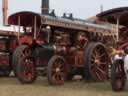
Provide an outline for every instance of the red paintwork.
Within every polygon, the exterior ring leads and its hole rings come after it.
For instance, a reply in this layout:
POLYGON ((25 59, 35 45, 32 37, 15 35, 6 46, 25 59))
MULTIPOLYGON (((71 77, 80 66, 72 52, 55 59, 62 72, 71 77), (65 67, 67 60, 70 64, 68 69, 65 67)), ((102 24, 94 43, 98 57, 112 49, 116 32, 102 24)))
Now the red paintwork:
POLYGON ((69 67, 67 68, 70 68, 70 66, 79 67, 83 67, 84 65, 84 60, 83 56, 84 58, 84 54, 83 50, 80 50, 74 47, 73 49, 72 47, 70 48, 71 47, 62 46, 60 50, 59 48, 60 51, 58 51, 59 54, 63 56, 63 54, 65 58, 69 67))
POLYGON ((25 59, 24 59, 22 63, 21 62, 22 66, 26 66, 26 68, 24 69, 22 69, 22 78, 25 78, 23 79, 27 81, 28 79, 28 81, 33 78, 35 78, 33 76, 35 75, 34 68, 34 64, 33 63, 35 62, 31 61, 30 62, 31 58, 30 60, 28 59, 27 58, 25 59), (27 63, 26 60, 27 59, 28 61, 27 63))
POLYGON ((120 45, 118 49, 126 49, 124 48, 128 47, 128 42, 125 43, 121 45, 120 45))
POLYGON ((75 58, 75 66, 78 67, 83 67, 84 65, 84 55, 83 51, 76 51, 75 56, 74 54, 75 58))
MULTIPOLYGON (((37 28, 35 29, 39 29, 37 31, 41 30, 40 31, 37 35, 35 40, 33 40, 33 35, 36 35, 32 33, 31 35, 25 35, 25 34, 21 37, 20 38, 18 42, 20 44, 18 45, 25 44, 31 45, 32 43, 34 41, 36 41, 36 43, 40 45, 45 43, 43 39, 43 37, 47 37, 45 36, 40 36, 41 38, 37 37, 42 34, 40 33, 42 32, 44 34, 43 30, 47 32, 48 34, 48 30, 51 33, 49 38, 50 42, 55 44, 56 48, 52 51, 55 51, 55 55, 59 55, 64 57, 65 60, 66 58, 66 69, 65 69, 68 74, 69 71, 73 71, 70 69, 73 67, 78 68, 82 67, 83 68, 85 67, 85 63, 84 58, 85 58, 84 54, 85 48, 90 39, 90 35, 89 33, 79 32, 78 33, 74 30, 69 29, 64 27, 62 28, 62 32, 59 32, 60 31, 61 31, 58 25, 56 26, 50 26, 50 30, 46 28, 48 27, 48 26, 44 24, 44 25, 40 27, 42 28, 38 27, 41 25, 41 20, 42 22, 44 21, 39 14, 37 14, 30 12, 21 12, 14 14, 10 16, 8 22, 13 25, 18 25, 18 16, 20 16, 20 26, 28 27, 32 27, 30 28, 33 29, 37 26, 37 28), (37 17, 37 24, 35 24, 36 26, 34 26, 34 23, 33 21, 35 16, 37 17), (72 31, 69 35, 68 31, 69 32, 72 31), (74 33, 72 32, 76 32, 76 34, 74 33), (58 29, 58 30, 55 29, 59 28, 58 29), (58 32, 56 32, 57 30, 58 32)), ((37 62, 34 64, 39 64, 41 63, 44 67, 48 66, 45 64, 49 64, 47 62, 49 61, 45 60, 47 61, 41 61, 40 58, 37 57, 35 62, 37 62), (45 65, 47 66, 44 66, 45 65)), ((25 74, 22 75, 24 79, 30 76, 29 75, 28 73, 27 77, 26 76, 26 74, 29 68, 28 68, 25 73, 25 74)), ((26 54, 24 56, 28 57, 28 55, 26 54)), ((27 30, 24 30, 24 32, 27 32, 27 30)), ((30 31, 34 32, 32 30, 30 31)), ((25 53, 24 50, 23 53, 25 53)), ((34 44, 35 44, 35 42, 33 43, 34 44)), ((32 47, 27 47, 30 48, 32 47)), ((25 52, 27 53, 28 51, 25 52)))
POLYGON ((27 25, 32 26, 33 26, 33 17, 36 16, 37 18, 37 26, 40 26, 41 24, 41 18, 40 14, 38 14, 34 12, 27 11, 23 11, 21 12, 20 12, 13 14, 12 15, 8 17, 8 24, 14 25, 18 25, 18 16, 19 16, 23 17, 21 19, 20 25, 23 26, 29 26, 27 25))
POLYGON ((6 41, 4 40, 0 40, 0 50, 3 50, 1 51, 5 50, 4 51, 7 50, 6 45, 6 41))
POLYGON ((9 56, 5 55, 1 55, 0 58, 0 66, 6 66, 4 65, 9 66, 9 56))
POLYGON ((16 38, 15 40, 10 41, 10 43, 9 50, 14 51, 18 45, 16 38))
POLYGON ((33 41, 33 37, 31 35, 29 36, 25 35, 19 39, 19 45, 26 44, 27 44, 31 45, 33 41))

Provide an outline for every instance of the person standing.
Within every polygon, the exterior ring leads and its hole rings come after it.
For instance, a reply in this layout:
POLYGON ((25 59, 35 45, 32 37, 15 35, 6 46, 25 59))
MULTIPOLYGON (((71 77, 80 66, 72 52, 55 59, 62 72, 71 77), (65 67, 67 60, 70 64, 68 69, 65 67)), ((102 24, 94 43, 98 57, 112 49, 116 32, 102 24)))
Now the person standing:
POLYGON ((117 60, 123 60, 124 55, 124 51, 122 50, 117 50, 114 57, 114 61, 115 60, 119 59, 117 60))
POLYGON ((124 58, 124 70, 126 75, 127 81, 128 79, 128 47, 126 47, 125 50, 125 54, 126 54, 124 58))

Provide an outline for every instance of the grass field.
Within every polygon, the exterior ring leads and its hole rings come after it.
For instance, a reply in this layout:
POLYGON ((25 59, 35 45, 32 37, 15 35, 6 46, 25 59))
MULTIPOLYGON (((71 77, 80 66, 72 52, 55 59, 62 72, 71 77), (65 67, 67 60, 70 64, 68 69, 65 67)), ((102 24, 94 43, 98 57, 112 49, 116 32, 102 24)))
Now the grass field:
POLYGON ((128 92, 127 88, 126 90, 122 92, 118 92, 116 93, 111 90, 111 87, 109 82, 101 83, 89 83, 82 81, 78 81, 66 82, 64 86, 50 86, 47 81, 47 79, 38 78, 38 79, 35 83, 28 85, 21 85, 17 80, 17 79, 10 77, 12 78, 0 78, 0 96, 128 96, 128 92))

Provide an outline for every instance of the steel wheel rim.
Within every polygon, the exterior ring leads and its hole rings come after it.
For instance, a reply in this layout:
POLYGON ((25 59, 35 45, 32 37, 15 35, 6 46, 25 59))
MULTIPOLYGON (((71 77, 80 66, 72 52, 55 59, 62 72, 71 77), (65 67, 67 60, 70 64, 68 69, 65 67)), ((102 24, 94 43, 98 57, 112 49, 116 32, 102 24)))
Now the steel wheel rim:
POLYGON ((107 79, 108 68, 107 55, 105 48, 102 46, 97 46, 92 50, 91 61, 90 72, 93 78, 100 81, 103 81, 107 79))
POLYGON ((65 62, 63 60, 59 59, 58 59, 56 60, 55 60, 54 64, 53 62, 52 70, 51 74, 53 79, 54 84, 59 85, 63 85, 65 80, 65 74, 66 76, 65 69, 65 62))

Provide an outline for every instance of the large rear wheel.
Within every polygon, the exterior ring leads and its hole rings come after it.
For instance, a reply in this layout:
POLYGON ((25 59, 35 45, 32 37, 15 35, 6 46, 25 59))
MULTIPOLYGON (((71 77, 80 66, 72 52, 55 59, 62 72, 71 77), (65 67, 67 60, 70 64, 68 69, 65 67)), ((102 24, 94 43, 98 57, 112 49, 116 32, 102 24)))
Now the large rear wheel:
POLYGON ((95 42, 88 44, 87 48, 85 50, 85 76, 86 80, 102 81, 105 81, 108 77, 108 69, 110 62, 108 58, 109 58, 107 51, 105 47, 102 43, 93 43, 95 42))
POLYGON ((124 66, 123 68, 124 64, 123 60, 115 60, 113 64, 112 63, 111 76, 111 82, 112 90, 115 91, 122 91, 124 88, 126 82, 126 78, 124 70, 124 66))

